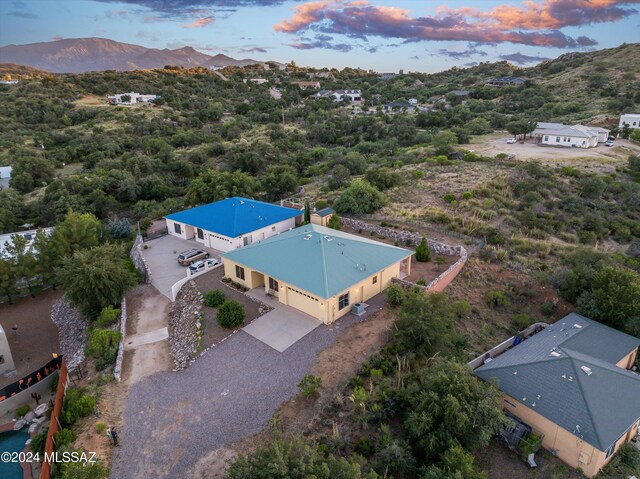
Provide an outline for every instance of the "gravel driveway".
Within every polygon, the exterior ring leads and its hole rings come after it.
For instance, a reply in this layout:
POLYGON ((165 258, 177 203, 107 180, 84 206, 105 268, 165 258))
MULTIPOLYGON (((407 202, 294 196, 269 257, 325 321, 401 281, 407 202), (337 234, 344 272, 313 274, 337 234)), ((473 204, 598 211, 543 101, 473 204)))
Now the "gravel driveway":
POLYGON ((281 354, 242 330, 208 351, 187 369, 179 372, 163 372, 157 373, 133 385, 128 396, 124 416, 124 425, 121 433, 122 445, 114 455, 111 472, 111 479, 145 478, 187 478, 192 476, 190 469, 204 455, 213 450, 261 431, 280 404, 297 393, 297 384, 303 376, 309 373, 318 352, 332 344, 347 326, 364 319, 349 315, 330 327, 321 325, 281 354))

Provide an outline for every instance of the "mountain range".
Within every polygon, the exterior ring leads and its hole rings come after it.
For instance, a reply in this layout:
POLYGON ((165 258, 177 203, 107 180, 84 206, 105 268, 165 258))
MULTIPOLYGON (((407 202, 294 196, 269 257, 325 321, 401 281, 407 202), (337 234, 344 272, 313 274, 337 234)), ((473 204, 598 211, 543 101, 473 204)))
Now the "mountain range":
POLYGON ((187 67, 207 67, 244 66, 263 63, 252 59, 244 59, 238 60, 222 54, 213 56, 202 53, 189 46, 177 49, 163 49, 149 48, 102 38, 78 38, 76 39, 66 39, 22 45, 8 45, 0 48, 0 63, 10 63, 29 66, 55 73, 76 73, 105 70, 130 70, 162 68, 167 65, 187 67))

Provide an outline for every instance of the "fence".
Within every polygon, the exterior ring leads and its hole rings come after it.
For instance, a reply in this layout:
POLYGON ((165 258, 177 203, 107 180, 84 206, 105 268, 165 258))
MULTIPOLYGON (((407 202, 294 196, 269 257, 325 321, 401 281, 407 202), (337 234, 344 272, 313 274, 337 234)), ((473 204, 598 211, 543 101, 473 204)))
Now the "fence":
POLYGON ((151 277, 150 270, 147 263, 142 254, 142 250, 144 241, 143 237, 138 233, 130 251, 130 257, 136 268, 139 272, 143 275, 145 283, 151 283, 151 277))
POLYGON ((174 302, 178 294, 181 289, 188 281, 207 272, 222 266, 222 262, 221 258, 218 258, 219 262, 217 265, 209 266, 205 261, 205 266, 203 270, 195 273, 192 273, 188 267, 186 273, 186 277, 178 281, 172 285, 171 290, 171 301, 174 302))
POLYGON ((51 464, 48 460, 48 457, 51 457, 55 447, 54 437, 60 427, 59 419, 62 409, 69 378, 66 363, 63 357, 59 372, 59 379, 55 399, 54 407, 51 416, 50 424, 46 439, 45 452, 40 475, 40 479, 50 479, 51 475, 51 464))

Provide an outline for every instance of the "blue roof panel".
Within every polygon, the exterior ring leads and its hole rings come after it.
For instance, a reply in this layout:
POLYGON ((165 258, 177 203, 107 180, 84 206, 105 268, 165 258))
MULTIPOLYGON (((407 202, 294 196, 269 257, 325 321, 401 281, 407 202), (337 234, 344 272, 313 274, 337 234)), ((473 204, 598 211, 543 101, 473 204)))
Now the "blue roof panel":
POLYGON ((234 197, 186 210, 166 216, 165 218, 199 228, 231 238, 235 238, 279 222, 302 215, 302 211, 267 203, 239 197, 234 197))

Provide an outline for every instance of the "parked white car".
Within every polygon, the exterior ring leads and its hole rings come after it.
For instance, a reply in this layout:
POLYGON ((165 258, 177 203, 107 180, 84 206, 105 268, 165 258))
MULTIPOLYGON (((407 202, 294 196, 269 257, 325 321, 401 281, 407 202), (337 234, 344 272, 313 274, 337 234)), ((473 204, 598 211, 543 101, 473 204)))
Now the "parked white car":
POLYGON ((506 143, 509 144, 515 144, 517 141, 518 140, 514 138, 511 138, 507 139, 506 143))
POLYGON ((189 266, 189 270, 190 274, 194 274, 203 271, 207 268, 211 268, 221 263, 218 259, 207 259, 205 260, 197 261, 189 266))

